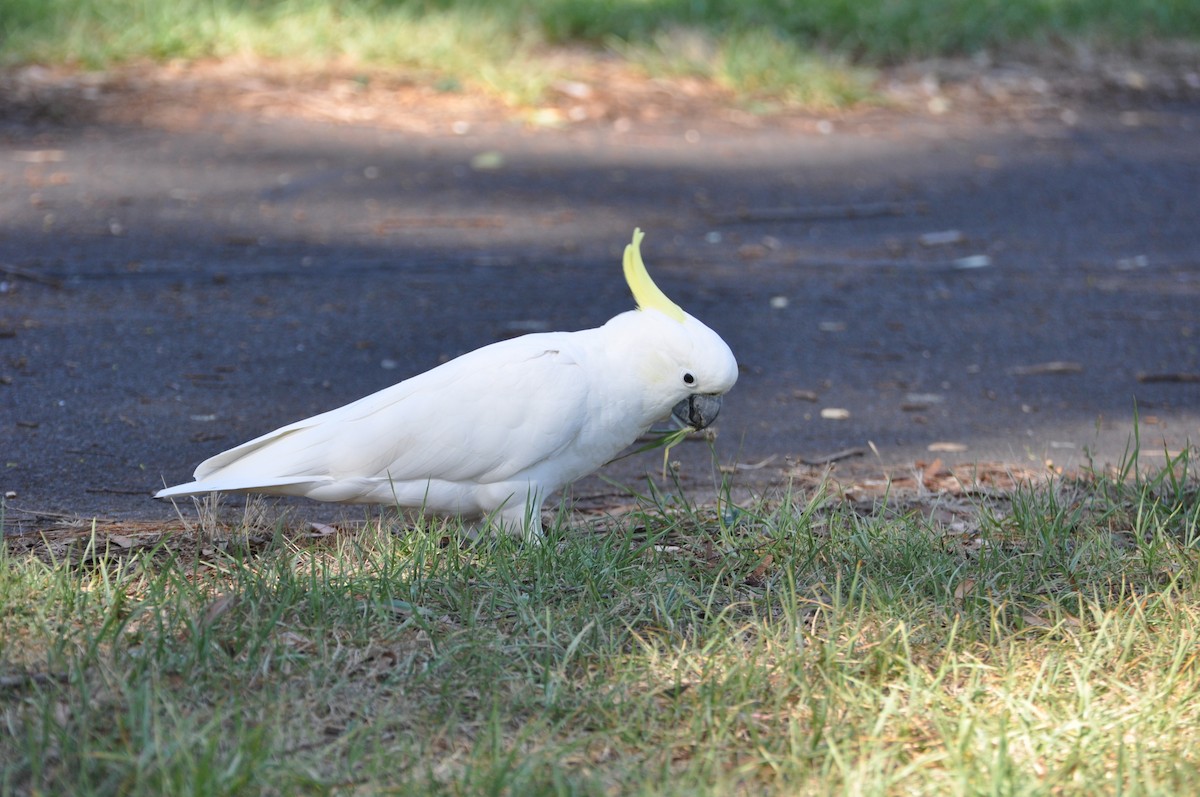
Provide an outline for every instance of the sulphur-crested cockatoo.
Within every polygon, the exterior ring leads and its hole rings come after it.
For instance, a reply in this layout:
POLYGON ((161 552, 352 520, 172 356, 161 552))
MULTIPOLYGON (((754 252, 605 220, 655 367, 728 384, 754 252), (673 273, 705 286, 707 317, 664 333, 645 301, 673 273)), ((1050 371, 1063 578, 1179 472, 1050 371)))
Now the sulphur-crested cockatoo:
POLYGON ((720 336, 672 302, 650 279, 640 253, 641 230, 636 230, 624 253, 624 272, 639 309, 621 313, 599 328, 570 332, 537 333, 493 343, 347 405, 283 427, 205 460, 193 473, 196 481, 158 491, 156 498, 224 492, 251 492, 304 497, 333 502, 392 504, 438 514, 483 517, 511 533, 541 536, 540 510, 546 496, 607 463, 668 413, 695 430, 710 425, 719 411, 722 395, 734 386, 738 373, 735 357, 720 336))

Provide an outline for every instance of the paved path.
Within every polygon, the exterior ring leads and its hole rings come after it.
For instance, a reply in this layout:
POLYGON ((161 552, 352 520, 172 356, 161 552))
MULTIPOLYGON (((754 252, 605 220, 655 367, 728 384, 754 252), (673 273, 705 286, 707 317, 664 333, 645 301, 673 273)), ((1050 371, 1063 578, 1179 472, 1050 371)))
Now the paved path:
MULTIPOLYGON (((147 498, 158 485, 186 480, 202 458, 288 422, 341 404, 500 337, 536 330, 592 327, 630 306, 618 259, 634 225, 646 229, 645 260, 665 292, 726 337, 745 369, 723 412, 717 448, 722 464, 768 462, 739 480, 784 480, 798 463, 856 447, 867 450, 866 464, 988 460, 1029 467, 1117 461, 1130 439, 1136 406, 1148 458, 1200 439, 1200 383, 1200 325, 1200 105, 1120 107, 1085 107, 1035 122, 1005 117, 911 118, 869 115, 824 126, 695 124, 538 130, 500 123, 418 133, 230 113, 176 130, 83 123, 0 127, 0 481, 13 519, 28 509, 139 518, 169 517, 173 510, 147 498), (849 413, 843 421, 821 417, 831 408, 849 413)), ((712 484, 705 447, 690 442, 684 456, 688 483, 712 484)), ((635 481, 660 460, 648 454, 615 467, 615 477, 635 481)))

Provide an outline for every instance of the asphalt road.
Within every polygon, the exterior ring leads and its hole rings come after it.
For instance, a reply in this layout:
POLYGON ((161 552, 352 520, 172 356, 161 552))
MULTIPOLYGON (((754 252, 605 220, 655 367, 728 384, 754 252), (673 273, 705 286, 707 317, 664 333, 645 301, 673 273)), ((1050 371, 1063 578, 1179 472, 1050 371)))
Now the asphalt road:
MULTIPOLYGON (((229 112, 173 129, 87 121, 0 124, 0 480, 10 524, 46 511, 105 517, 170 518, 174 511, 148 497, 158 486, 187 480, 199 460, 286 423, 339 405, 491 341, 522 332, 595 326, 632 305, 620 271, 620 253, 635 225, 648 232, 643 250, 651 272, 670 297, 726 337, 744 370, 718 424, 720 463, 762 466, 737 472, 748 483, 782 482, 808 461, 848 449, 864 449, 861 466, 903 465, 932 459, 1073 467, 1119 461, 1130 442, 1136 416, 1147 463, 1200 437, 1200 358, 1200 104, 1093 103, 1033 119, 999 115, 849 117, 828 125, 770 124, 752 128, 692 122, 540 129, 502 122, 416 132, 229 112)), ((712 469, 705 445, 683 445, 685 482, 712 486, 712 469)), ((611 475, 634 484, 661 461, 651 453, 615 465, 611 475)))

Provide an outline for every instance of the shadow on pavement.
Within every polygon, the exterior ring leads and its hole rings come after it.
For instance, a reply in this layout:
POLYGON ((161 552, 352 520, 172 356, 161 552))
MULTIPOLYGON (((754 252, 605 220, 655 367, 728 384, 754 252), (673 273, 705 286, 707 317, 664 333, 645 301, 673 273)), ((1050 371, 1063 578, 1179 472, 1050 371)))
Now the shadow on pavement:
MULTIPOLYGON (((646 229, 645 259, 665 292, 726 337, 744 369, 720 419, 716 449, 721 465, 762 464, 736 476, 754 486, 784 481, 809 461, 854 448, 881 466, 928 460, 1001 462, 1024 468, 1116 461, 1128 445, 1136 406, 1146 447, 1178 449, 1200 438, 1199 240, 1195 193, 1200 181, 1200 105, 1128 108, 1080 107, 1070 119, 849 117, 829 136, 787 127, 532 130, 506 123, 466 135, 427 135, 230 113, 185 130, 101 125, 8 127, 0 136, 0 393, 3 488, 13 509, 144 518, 169 517, 173 510, 148 499, 155 487, 186 480, 199 460, 280 425, 344 403, 498 338, 536 330, 592 327, 632 305, 619 271, 619 254, 635 225, 646 229)), ((708 448, 689 442, 682 449, 684 485, 713 486, 708 448)), ((652 453, 613 465, 612 477, 635 484, 662 463, 652 453)))

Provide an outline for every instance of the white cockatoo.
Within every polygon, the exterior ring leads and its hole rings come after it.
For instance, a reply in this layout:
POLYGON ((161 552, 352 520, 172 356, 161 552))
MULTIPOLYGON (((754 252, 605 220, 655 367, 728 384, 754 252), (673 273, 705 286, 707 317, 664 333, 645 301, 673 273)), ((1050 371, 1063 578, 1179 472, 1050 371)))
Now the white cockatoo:
POLYGON ((493 343, 347 405, 286 426, 207 459, 194 472, 195 481, 158 491, 157 498, 224 492, 249 492, 304 497, 331 502, 392 504, 436 514, 481 517, 510 533, 541 537, 541 507, 546 496, 607 463, 659 420, 672 415, 682 424, 699 430, 714 422, 724 394, 733 387, 739 372, 730 347, 711 329, 679 308, 650 279, 640 253, 641 231, 636 229, 624 255, 624 274, 639 308, 619 314, 600 327, 581 331, 536 333, 493 343))

